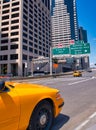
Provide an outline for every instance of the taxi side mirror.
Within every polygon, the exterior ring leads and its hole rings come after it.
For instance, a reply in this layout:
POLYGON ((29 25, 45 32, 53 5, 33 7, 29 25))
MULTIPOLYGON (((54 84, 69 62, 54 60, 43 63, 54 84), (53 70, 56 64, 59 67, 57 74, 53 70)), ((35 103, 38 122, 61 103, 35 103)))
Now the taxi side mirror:
POLYGON ((4 81, 0 81, 0 91, 3 91, 5 87, 5 82, 4 81))

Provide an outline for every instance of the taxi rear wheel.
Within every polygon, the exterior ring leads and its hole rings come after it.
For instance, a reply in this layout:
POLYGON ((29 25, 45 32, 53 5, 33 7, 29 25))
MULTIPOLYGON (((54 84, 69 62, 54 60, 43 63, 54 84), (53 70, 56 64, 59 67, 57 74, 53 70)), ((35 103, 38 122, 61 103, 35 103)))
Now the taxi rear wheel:
POLYGON ((32 116, 31 117, 29 125, 28 130, 50 130, 53 122, 53 110, 52 106, 49 102, 44 100, 45 101, 43 101, 38 104, 33 112, 32 116))

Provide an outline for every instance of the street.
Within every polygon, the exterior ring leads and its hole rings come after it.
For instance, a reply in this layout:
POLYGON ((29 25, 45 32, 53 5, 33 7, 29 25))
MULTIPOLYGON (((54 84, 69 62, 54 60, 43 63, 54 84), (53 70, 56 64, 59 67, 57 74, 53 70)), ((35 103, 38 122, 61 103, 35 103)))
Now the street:
POLYGON ((55 88, 59 89, 65 101, 65 103, 62 110, 60 114, 55 120, 53 125, 52 130, 96 130, 96 93, 96 71, 94 71, 90 73, 88 72, 84 72, 82 73, 82 77, 73 77, 72 75, 68 75, 54 78, 34 79, 25 80, 24 82, 32 83, 37 84, 39 84, 55 88))

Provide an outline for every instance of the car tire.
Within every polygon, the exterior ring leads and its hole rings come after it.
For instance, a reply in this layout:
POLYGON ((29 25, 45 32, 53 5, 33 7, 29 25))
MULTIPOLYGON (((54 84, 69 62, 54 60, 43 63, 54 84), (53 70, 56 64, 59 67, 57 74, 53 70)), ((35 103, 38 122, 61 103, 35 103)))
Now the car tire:
POLYGON ((35 108, 33 112, 29 123, 28 130, 50 130, 52 126, 53 121, 54 117, 53 119, 54 116, 53 113, 53 109, 51 103, 47 102, 49 101, 43 100, 45 101, 40 102, 35 108))

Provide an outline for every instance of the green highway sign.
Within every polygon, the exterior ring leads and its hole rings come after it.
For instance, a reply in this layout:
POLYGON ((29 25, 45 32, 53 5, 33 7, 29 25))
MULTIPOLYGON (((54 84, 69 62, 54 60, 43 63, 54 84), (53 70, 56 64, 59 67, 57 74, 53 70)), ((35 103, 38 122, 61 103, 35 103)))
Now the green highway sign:
POLYGON ((70 45, 70 51, 71 55, 75 55, 86 54, 90 54, 90 44, 88 43, 81 43, 83 42, 79 43, 81 42, 77 43, 72 45, 70 45))
POLYGON ((71 44, 71 45, 67 47, 57 48, 52 48, 52 55, 55 56, 60 56, 65 55, 63 56, 68 55, 77 55, 90 54, 90 44, 89 43, 85 43, 82 41, 76 41, 75 44, 71 44))
POLYGON ((67 55, 68 54, 69 56, 69 47, 64 47, 62 48, 53 48, 52 50, 52 54, 55 55, 67 55))

